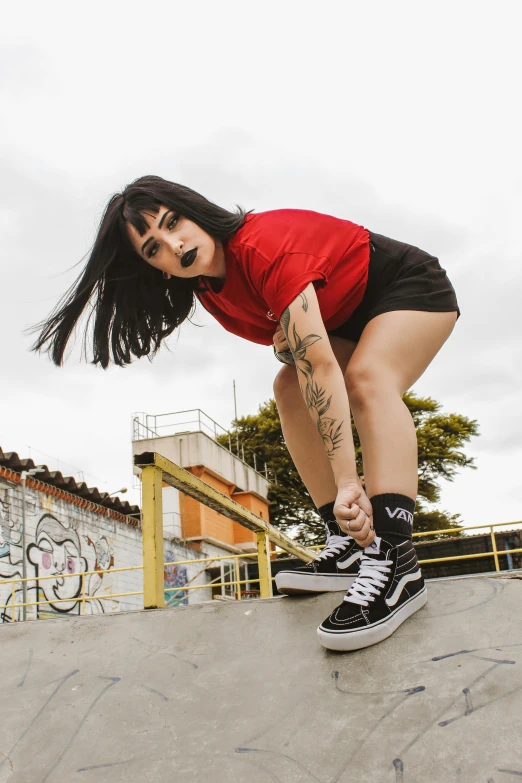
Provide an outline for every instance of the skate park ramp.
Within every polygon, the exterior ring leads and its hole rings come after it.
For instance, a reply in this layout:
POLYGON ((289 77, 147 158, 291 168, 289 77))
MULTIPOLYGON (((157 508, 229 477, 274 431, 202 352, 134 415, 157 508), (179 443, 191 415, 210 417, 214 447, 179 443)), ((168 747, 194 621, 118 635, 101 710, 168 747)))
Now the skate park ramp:
POLYGON ((0 780, 11 783, 151 781, 157 782, 340 783, 506 783, 522 779, 522 581, 517 576, 436 580, 428 583, 429 603, 385 642, 355 653, 330 653, 318 645, 316 627, 341 599, 343 593, 306 597, 208 603, 165 610, 19 623, 0 627, 3 678, 0 747, 0 780))

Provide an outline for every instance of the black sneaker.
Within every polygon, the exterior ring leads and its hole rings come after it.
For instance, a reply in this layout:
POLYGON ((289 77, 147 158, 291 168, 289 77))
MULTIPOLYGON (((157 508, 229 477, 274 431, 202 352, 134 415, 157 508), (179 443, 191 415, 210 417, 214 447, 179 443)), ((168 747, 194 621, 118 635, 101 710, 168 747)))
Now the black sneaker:
POLYGON ((333 519, 325 523, 327 538, 326 545, 314 561, 291 570, 280 571, 275 577, 276 586, 279 592, 288 595, 347 590, 353 583, 359 568, 359 564, 363 551, 351 536, 342 535, 337 522, 333 519))
POLYGON ((397 546, 393 546, 381 538, 376 537, 372 545, 365 549, 357 578, 342 602, 319 627, 317 632, 321 643, 326 649, 345 651, 360 649, 382 641, 389 636, 410 616, 425 605, 427 598, 427 591, 412 542, 408 540, 397 546))

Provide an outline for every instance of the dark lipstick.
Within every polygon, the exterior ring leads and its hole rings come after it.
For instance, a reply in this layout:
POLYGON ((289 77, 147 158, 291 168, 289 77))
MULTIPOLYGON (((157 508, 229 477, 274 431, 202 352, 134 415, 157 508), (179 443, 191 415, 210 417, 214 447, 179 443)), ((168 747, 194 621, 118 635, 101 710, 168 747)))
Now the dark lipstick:
POLYGON ((181 266, 184 268, 191 266, 194 262, 197 256, 197 247, 186 252, 182 255, 181 262, 181 266))

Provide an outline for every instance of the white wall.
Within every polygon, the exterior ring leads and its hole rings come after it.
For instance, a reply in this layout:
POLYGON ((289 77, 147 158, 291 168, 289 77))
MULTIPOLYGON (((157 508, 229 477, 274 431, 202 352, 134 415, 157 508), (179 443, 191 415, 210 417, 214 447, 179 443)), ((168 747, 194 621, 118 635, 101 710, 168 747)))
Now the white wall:
POLYGON ((163 527, 164 533, 167 538, 171 538, 175 537, 182 538, 180 511, 179 491, 176 488, 170 487, 163 487, 162 493, 163 511, 163 527))

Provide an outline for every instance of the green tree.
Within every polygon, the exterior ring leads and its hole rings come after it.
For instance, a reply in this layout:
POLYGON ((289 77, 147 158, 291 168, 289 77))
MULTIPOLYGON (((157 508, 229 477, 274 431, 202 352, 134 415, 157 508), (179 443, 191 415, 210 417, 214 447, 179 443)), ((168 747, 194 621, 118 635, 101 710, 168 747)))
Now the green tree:
MULTIPOLYGON (((269 477, 272 481, 268 495, 271 523, 306 545, 324 542, 324 527, 314 504, 296 469, 285 443, 275 398, 261 404, 257 414, 241 417, 230 431, 231 450, 236 453, 236 444, 239 440, 240 454, 252 466, 255 453, 258 471, 266 461, 271 472, 269 477)), ((478 434, 477 422, 461 415, 440 413, 442 405, 429 397, 418 397, 409 391, 403 398, 413 418, 417 433, 419 462, 419 488, 415 518, 415 532, 454 527, 457 535, 461 524, 460 515, 438 510, 429 510, 426 505, 440 501, 440 479, 453 480, 460 468, 476 469, 473 460, 462 451, 463 444, 478 434)), ((362 456, 358 434, 352 418, 352 424, 358 473, 364 483, 362 456)), ((229 446, 228 434, 216 438, 222 445, 229 446)))

